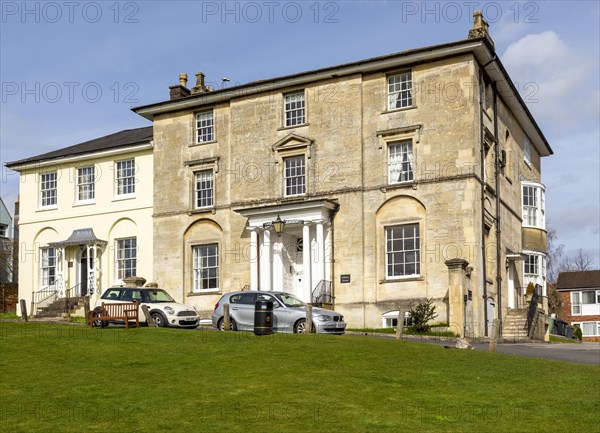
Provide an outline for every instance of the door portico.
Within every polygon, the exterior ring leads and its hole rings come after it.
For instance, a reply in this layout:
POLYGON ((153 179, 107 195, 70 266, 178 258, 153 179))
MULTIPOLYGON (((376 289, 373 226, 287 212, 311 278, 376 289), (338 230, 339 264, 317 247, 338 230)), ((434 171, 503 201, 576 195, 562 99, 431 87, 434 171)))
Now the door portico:
POLYGON ((257 208, 238 210, 241 215, 248 218, 247 229, 250 233, 249 265, 250 269, 250 289, 265 291, 285 291, 294 294, 305 302, 312 302, 312 293, 321 281, 331 281, 330 243, 332 214, 338 206, 334 202, 323 200, 257 208), (276 234, 273 223, 278 217, 284 224, 282 233, 276 234))

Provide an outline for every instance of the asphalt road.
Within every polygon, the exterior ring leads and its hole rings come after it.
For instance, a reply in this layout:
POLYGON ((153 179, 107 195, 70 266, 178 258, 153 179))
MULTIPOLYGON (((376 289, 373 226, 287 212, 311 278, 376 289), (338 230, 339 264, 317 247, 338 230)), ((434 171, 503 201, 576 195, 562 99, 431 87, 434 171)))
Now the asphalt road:
MULTIPOLYGON (((502 343, 497 345, 496 352, 522 356, 527 357, 564 361, 578 363, 600 365, 600 343, 585 342, 580 344, 568 343, 524 343, 512 344, 502 343)), ((474 344, 475 350, 488 350, 489 344, 474 344)))
MULTIPOLYGON (((497 343, 496 352, 533 358, 563 361, 576 363, 600 365, 600 343, 585 342, 580 344, 572 343, 497 343)), ((476 343, 472 345, 477 350, 488 351, 489 343, 476 343)), ((454 342, 449 342, 432 341, 430 343, 454 347, 454 342)))

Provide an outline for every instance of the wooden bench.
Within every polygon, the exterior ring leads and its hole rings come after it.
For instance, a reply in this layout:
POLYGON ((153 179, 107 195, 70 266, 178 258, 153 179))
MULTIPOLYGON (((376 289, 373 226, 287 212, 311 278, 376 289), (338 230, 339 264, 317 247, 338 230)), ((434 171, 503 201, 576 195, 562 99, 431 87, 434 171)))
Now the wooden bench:
POLYGON ((119 320, 124 321, 126 329, 129 329, 129 321, 134 321, 136 327, 140 327, 139 316, 139 301, 134 302, 102 303, 100 309, 91 310, 88 315, 90 327, 93 327, 94 321, 102 321, 102 327, 105 327, 111 321, 119 320))

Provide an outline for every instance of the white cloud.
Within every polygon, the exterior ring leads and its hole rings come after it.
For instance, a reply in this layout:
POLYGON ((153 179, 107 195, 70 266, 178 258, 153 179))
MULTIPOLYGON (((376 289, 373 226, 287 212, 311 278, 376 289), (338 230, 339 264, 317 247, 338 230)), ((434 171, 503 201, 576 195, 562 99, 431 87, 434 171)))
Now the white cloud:
POLYGON ((568 45, 555 31, 547 31, 537 34, 529 34, 509 45, 502 57, 503 62, 514 81, 519 84, 521 94, 534 114, 552 129, 559 122, 561 128, 572 127, 586 120, 597 119, 598 115, 597 92, 590 91, 594 82, 594 62, 568 45))

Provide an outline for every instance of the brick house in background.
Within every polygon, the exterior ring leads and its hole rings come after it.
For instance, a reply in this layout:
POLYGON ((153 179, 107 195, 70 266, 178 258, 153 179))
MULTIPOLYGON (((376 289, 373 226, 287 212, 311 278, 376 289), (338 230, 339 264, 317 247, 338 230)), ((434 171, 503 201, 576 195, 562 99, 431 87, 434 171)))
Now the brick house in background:
POLYGON ((600 270, 594 270, 591 271, 561 272, 558 277, 557 288, 561 296, 563 302, 562 313, 562 318, 570 324, 579 326, 582 330, 584 340, 593 341, 600 341, 600 270))

